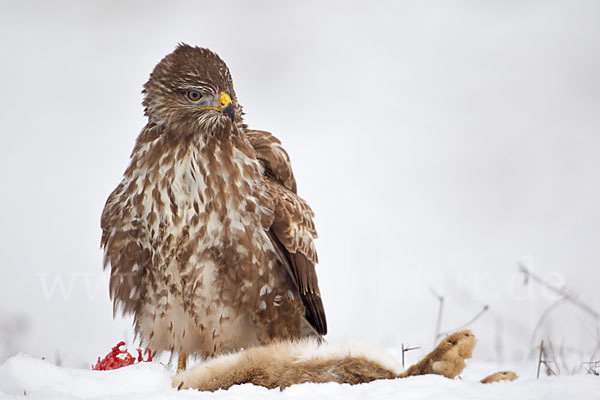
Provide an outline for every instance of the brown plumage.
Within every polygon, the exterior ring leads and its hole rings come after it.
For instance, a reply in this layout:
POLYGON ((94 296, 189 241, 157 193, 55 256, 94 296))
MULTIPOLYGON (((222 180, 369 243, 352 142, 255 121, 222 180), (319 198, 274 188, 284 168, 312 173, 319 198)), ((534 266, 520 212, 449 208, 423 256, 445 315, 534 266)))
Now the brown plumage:
POLYGON ((105 265, 111 269, 110 290, 115 310, 133 314, 136 333, 144 344, 159 353, 165 351, 182 355, 196 354, 205 358, 278 339, 297 339, 304 335, 325 335, 327 328, 315 270, 317 258, 313 240, 317 237, 311 207, 298 196, 289 158, 278 139, 267 132, 247 129, 228 68, 216 54, 206 49, 180 45, 157 65, 144 87, 144 104, 148 122, 138 137, 123 179, 107 200, 101 220, 105 265))

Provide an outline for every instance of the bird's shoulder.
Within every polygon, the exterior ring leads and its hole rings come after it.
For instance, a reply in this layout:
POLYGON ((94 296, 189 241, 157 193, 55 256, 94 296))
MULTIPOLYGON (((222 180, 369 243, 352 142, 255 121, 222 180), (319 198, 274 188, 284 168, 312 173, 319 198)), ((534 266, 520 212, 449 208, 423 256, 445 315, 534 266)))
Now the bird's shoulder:
POLYGON ((244 131, 250 143, 255 151, 256 157, 265 169, 265 175, 274 179, 279 183, 292 192, 296 194, 296 182, 293 174, 290 157, 282 145, 279 139, 269 132, 261 130, 247 129, 247 127, 244 131))

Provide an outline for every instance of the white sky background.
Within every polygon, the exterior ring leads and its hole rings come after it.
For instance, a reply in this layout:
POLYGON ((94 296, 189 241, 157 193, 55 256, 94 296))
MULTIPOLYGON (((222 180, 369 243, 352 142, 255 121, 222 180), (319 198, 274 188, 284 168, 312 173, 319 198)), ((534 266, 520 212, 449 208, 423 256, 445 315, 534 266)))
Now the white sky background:
MULTIPOLYGON (((446 297, 442 330, 452 329, 468 321, 487 303, 491 309, 471 326, 480 339, 475 357, 512 360, 526 357, 534 327, 541 313, 557 299, 536 286, 526 287, 516 268, 519 260, 558 285, 564 283, 585 302, 599 310, 600 214, 600 2, 590 1, 513 1, 313 2, 57 2, 0 1, 0 227, 0 329, 0 359, 17 350, 76 366, 87 366, 130 333, 130 319, 113 320, 106 276, 102 271, 99 219, 105 200, 121 178, 136 136, 145 124, 140 91, 156 63, 180 41, 216 50, 229 66, 250 127, 272 131, 291 154, 300 193, 317 213, 320 283, 332 338, 355 337, 381 346, 422 345, 425 352, 432 345, 438 304, 429 288, 446 297), (27 331, 7 345, 7 328, 20 317, 27 319, 27 331), (67 296, 57 286, 51 297, 43 289, 63 281, 67 296)), ((592 354, 596 325, 583 313, 566 304, 557 307, 544 331, 554 341, 592 354)))

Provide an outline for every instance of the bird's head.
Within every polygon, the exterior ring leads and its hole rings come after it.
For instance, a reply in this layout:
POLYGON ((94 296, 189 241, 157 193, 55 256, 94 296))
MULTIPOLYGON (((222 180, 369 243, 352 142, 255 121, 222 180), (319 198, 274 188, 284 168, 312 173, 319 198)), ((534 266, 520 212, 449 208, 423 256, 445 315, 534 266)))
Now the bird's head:
POLYGON ((221 129, 229 124, 241 122, 241 108, 238 104, 229 70, 224 62, 218 55, 207 49, 181 44, 173 52, 162 59, 152 72, 148 81, 144 86, 144 100, 145 112, 149 119, 158 124, 164 124, 176 130, 188 130, 199 127, 205 130, 221 129))

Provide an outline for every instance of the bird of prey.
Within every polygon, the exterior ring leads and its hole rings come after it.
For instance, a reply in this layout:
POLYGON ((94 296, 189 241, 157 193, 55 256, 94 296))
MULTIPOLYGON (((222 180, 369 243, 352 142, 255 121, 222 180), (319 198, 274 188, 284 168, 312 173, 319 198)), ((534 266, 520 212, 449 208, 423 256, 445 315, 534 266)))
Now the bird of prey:
POLYGON ((311 208, 297 193, 289 158, 280 141, 268 132, 249 129, 245 123, 228 68, 218 55, 207 49, 182 44, 158 63, 144 87, 143 103, 148 121, 138 137, 122 180, 108 198, 101 219, 104 266, 110 268, 110 291, 114 310, 133 315, 135 331, 141 342, 157 353, 168 352, 179 355, 179 368, 184 369, 188 354, 205 358, 280 339, 289 339, 327 334, 326 320, 315 271, 317 259, 314 243, 316 235, 311 208))

